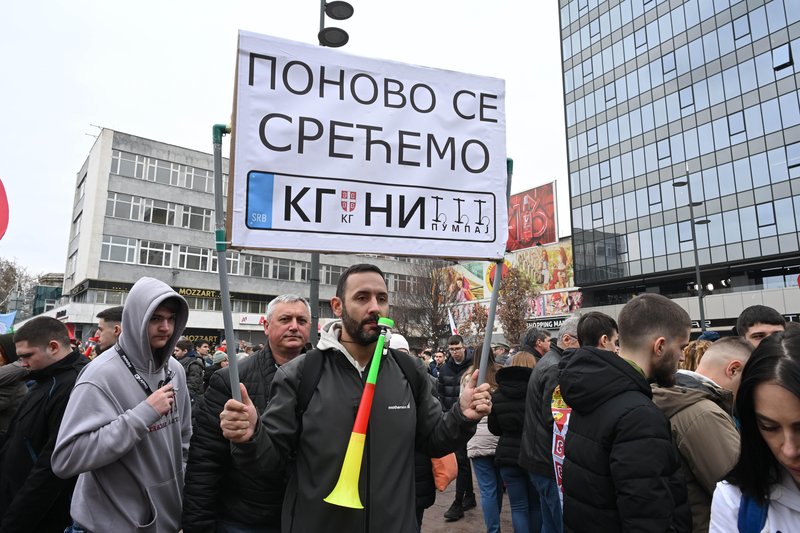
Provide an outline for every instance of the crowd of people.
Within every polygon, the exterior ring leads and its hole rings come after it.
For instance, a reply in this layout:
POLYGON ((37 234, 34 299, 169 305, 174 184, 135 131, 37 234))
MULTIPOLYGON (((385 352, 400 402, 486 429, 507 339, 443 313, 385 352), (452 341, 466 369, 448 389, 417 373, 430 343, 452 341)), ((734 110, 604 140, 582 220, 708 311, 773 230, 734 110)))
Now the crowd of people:
POLYGON ((36 317, 0 339, 0 531, 7 532, 382 532, 418 533, 437 492, 430 459, 455 455, 454 499, 442 518, 453 523, 479 504, 487 533, 501 532, 500 511, 507 496, 514 532, 800 532, 800 333, 775 310, 758 304, 742 311, 733 336, 708 332, 690 343, 691 319, 679 305, 657 294, 641 294, 623 307, 616 319, 595 311, 565 319, 553 339, 548 331, 531 326, 513 348, 500 339, 487 354, 485 383, 477 384, 483 353, 454 334, 443 345, 413 349, 402 335, 390 333, 375 389, 365 386, 382 329, 377 319, 389 315, 389 296, 383 273, 373 265, 358 263, 341 274, 331 306, 338 319, 322 328, 317 346, 308 345, 312 312, 305 298, 287 293, 269 301, 264 321, 265 345, 237 349, 239 390, 233 394, 227 348, 182 338, 190 313, 185 300, 164 282, 144 277, 133 286, 124 305, 98 313, 98 329, 89 348, 72 341, 64 324, 50 317, 36 317), (365 389, 372 394, 372 412, 354 477, 343 476, 343 464, 365 389), (350 508, 325 502, 342 475, 363 506, 350 508))

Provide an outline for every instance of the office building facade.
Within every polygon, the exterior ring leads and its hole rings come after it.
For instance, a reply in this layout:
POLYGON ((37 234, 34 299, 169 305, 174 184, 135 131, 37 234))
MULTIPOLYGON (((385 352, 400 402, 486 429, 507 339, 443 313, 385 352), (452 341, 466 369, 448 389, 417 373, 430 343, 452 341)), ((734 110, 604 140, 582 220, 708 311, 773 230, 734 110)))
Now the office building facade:
POLYGON ((713 284, 713 291, 705 300, 708 318, 724 326, 745 306, 756 302, 771 305, 789 316, 798 312, 797 279, 800 272, 800 98, 800 2, 793 0, 560 0, 560 16, 570 190, 576 285, 583 289, 585 307, 600 308, 622 304, 638 292, 658 292, 685 302, 694 320, 698 318, 695 290, 694 237, 704 285, 713 284))

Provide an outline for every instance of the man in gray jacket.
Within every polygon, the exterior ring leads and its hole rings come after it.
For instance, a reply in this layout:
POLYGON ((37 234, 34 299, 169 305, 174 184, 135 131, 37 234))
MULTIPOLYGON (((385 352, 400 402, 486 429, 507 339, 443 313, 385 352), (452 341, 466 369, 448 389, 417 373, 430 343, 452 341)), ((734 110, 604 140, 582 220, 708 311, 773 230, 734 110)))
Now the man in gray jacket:
POLYGON ((76 526, 93 532, 120 531, 174 532, 180 529, 181 504, 184 470, 191 434, 191 407, 184 372, 179 362, 171 356, 188 319, 188 307, 184 299, 163 282, 150 278, 142 278, 131 289, 124 307, 122 333, 117 344, 93 360, 80 375, 67 405, 52 460, 54 473, 64 478, 79 475, 71 506, 71 514, 76 526))
POLYGON ((282 530, 286 532, 411 533, 417 530, 415 511, 414 457, 415 445, 433 457, 443 456, 466 442, 474 432, 478 420, 490 411, 490 396, 488 383, 476 388, 477 370, 454 407, 444 414, 431 393, 431 385, 419 360, 413 360, 419 376, 406 378, 397 358, 408 358, 405 354, 389 354, 381 360, 359 477, 355 481, 364 509, 355 509, 328 504, 323 501, 336 485, 379 334, 378 318, 389 314, 388 294, 382 271, 373 265, 353 265, 341 275, 336 294, 331 303, 334 313, 342 319, 331 323, 323 330, 317 349, 296 358, 278 369, 273 381, 270 401, 261 420, 242 386, 243 403, 229 399, 221 416, 224 436, 235 443, 232 450, 235 461, 255 472, 268 472, 289 462, 289 478, 282 516, 282 530), (310 357, 323 357, 318 383, 305 409, 298 405, 298 392, 310 357), (422 382, 416 398, 409 380, 422 382))

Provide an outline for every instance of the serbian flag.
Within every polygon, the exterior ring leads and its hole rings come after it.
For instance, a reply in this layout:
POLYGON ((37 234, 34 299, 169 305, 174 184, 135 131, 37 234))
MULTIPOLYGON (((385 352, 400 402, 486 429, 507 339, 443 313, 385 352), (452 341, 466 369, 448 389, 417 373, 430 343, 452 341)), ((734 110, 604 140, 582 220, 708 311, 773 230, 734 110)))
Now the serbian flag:
POLYGON ((4 334, 8 333, 13 332, 13 325, 17 312, 16 310, 4 314, 0 313, 0 334, 4 334))
POLYGON ((1 179, 0 182, 0 238, 1 240, 7 229, 9 221, 9 206, 7 196, 1 179))

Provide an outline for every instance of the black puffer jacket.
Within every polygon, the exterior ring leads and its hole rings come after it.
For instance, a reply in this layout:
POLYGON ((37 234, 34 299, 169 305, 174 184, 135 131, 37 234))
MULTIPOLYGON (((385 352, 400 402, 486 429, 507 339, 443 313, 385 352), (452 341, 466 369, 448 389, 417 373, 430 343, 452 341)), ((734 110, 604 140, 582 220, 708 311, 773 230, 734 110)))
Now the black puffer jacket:
POLYGON ((495 456, 495 465, 500 466, 519 466, 518 460, 522 435, 527 388, 528 382, 533 369, 524 367, 506 367, 499 370, 496 375, 497 388, 492 397, 492 410, 488 417, 488 427, 491 432, 500 437, 497 446, 495 456))
POLYGON ((538 475, 555 479, 551 450, 553 427, 551 404, 552 395, 558 382, 558 364, 564 356, 572 352, 572 350, 563 350, 557 346, 553 346, 539 361, 534 368, 528 383, 525 410, 525 418, 519 457, 519 465, 524 468, 538 475))
POLYGON ((669 422, 652 401, 652 391, 643 374, 629 362, 611 352, 594 348, 580 348, 573 354, 561 360, 559 382, 564 399, 572 409, 566 441, 563 475, 564 497, 564 517, 566 531, 585 532, 691 532, 691 518, 685 482, 681 474, 678 453, 672 441, 669 422))
MULTIPOLYGON (((235 467, 230 454, 230 443, 222 436, 219 417, 227 400, 231 398, 229 370, 225 368, 213 373, 204 399, 197 410, 185 478, 182 520, 185 533, 214 531, 217 518, 258 526, 279 527, 285 487, 285 476, 283 470, 263 477, 235 467)), ((277 369, 270 348, 266 348, 242 360, 239 365, 240 381, 246 386, 248 394, 261 414, 265 411, 272 381, 277 369)))
POLYGON ((472 364, 472 359, 471 355, 465 355, 463 362, 459 364, 450 356, 440 368, 438 376, 438 395, 444 411, 449 411, 456 402, 457 404, 460 394, 461 378, 463 374, 472 364))
POLYGON ((65 409, 79 372, 89 361, 78 352, 74 351, 63 359, 43 369, 31 372, 28 378, 37 382, 23 400, 10 425, 5 444, 0 452, 0 531, 17 532, 62 532, 71 522, 69 508, 77 476, 64 480, 56 476, 52 470, 51 459, 60 425, 65 409))

